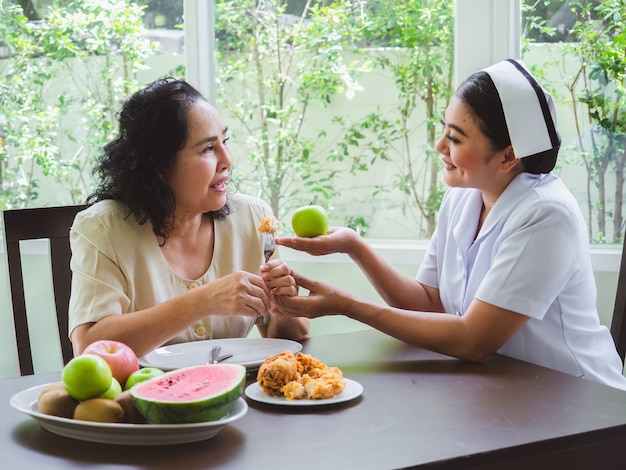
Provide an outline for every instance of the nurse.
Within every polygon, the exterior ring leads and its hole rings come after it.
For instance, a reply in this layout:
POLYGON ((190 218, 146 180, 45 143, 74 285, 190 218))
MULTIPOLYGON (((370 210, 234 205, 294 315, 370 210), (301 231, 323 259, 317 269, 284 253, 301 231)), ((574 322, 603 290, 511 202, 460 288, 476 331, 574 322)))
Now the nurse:
POLYGON ((585 224, 575 199, 553 171, 560 145, 553 100, 520 60, 506 60, 476 73, 462 83, 449 103, 442 122, 444 131, 436 146, 443 162, 445 183, 450 187, 442 202, 437 226, 415 279, 408 278, 388 264, 354 230, 332 227, 327 234, 313 239, 279 238, 276 243, 314 255, 342 252, 348 254, 367 276, 387 305, 367 302, 333 286, 293 273, 297 283, 310 292, 305 296, 279 296, 273 311, 312 318, 340 313, 378 329, 401 340, 468 361, 481 361, 496 352, 626 390, 626 379, 609 330, 600 324, 596 308, 596 291, 585 224))

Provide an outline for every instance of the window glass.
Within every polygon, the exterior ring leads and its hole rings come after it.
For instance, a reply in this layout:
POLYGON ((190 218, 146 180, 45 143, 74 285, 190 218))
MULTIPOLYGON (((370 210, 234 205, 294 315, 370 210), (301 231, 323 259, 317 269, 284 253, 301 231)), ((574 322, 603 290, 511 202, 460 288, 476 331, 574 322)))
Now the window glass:
MULTIPOLYGON (((438 124, 453 87, 454 0, 373 0, 366 2, 215 0, 217 106, 231 128, 236 161, 232 179, 240 191, 257 195, 270 203, 288 231, 290 215, 296 206, 313 202, 324 204, 330 211, 333 224, 349 225, 371 238, 426 239, 433 230, 443 191, 439 158, 433 148, 440 131, 438 124)), ((121 101, 138 87, 164 75, 185 76, 183 0, 107 1, 85 0, 8 1, 0 23, 0 99, 0 208, 81 202, 91 189, 91 164, 102 145, 115 134, 115 113, 121 101), (81 23, 77 12, 90 13, 94 17, 81 23), (25 17, 9 16, 18 6, 25 17)), ((624 119, 624 4, 618 0, 572 1, 522 0, 523 57, 556 97, 563 146, 557 170, 577 198, 589 225, 589 238, 595 242, 619 242, 623 231, 624 119)))
POLYGON ((241 0, 217 0, 216 7, 218 105, 231 121, 232 143, 237 155, 235 177, 242 191, 256 194, 269 202, 287 230, 291 213, 297 206, 315 202, 328 207, 333 224, 350 225, 371 238, 427 238, 435 227, 437 210, 444 190, 440 176, 440 161, 433 149, 440 130, 437 126, 452 90, 453 1, 428 1, 400 2, 389 0, 366 2, 253 2, 241 0))
POLYGON ((523 0, 522 16, 522 20, 525 26, 525 33, 526 37, 534 41, 539 42, 555 43, 563 41, 573 41, 571 29, 575 22, 575 15, 571 8, 571 1, 567 0, 547 1, 527 0, 523 0))
POLYGON ((120 102, 140 86, 156 78, 182 69, 184 48, 183 31, 180 26, 182 18, 182 0, 139 3, 122 0, 81 0, 4 2, 0 22, 0 74, 4 78, 0 83, 0 209, 15 207, 29 207, 83 202, 92 188, 91 172, 93 163, 102 146, 114 136, 117 130, 115 115, 120 102))
POLYGON ((525 40, 523 57, 534 69, 556 99, 559 119, 558 126, 563 140, 557 171, 576 197, 588 224, 590 241, 598 243, 620 243, 623 238, 625 224, 623 215, 626 138, 626 105, 625 80, 626 60, 624 55, 626 6, 622 0, 538 1, 524 0, 523 19, 525 40))

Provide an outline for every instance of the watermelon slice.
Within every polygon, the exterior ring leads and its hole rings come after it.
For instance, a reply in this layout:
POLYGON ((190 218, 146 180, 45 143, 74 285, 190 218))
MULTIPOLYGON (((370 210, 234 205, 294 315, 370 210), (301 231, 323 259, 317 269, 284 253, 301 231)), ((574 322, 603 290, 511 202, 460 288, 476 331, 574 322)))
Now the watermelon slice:
POLYGON ((210 364, 181 368, 139 383, 132 387, 130 391, 135 405, 139 412, 150 422, 156 424, 175 424, 214 421, 226 417, 233 407, 244 389, 246 376, 246 370, 244 366, 236 364, 210 364))

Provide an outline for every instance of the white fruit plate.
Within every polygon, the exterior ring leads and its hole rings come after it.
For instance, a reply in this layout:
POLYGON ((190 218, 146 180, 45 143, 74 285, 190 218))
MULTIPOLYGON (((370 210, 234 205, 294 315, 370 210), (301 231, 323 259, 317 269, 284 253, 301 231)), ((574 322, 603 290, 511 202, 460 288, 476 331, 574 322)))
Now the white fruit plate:
POLYGON ((153 424, 135 424, 101 423, 75 420, 43 414, 38 411, 37 405, 39 394, 48 383, 25 390, 14 395, 10 401, 12 407, 31 416, 38 421, 41 427, 55 434, 79 440, 109 444, 126 445, 168 445, 195 442, 204 440, 214 437, 226 425, 244 416, 248 409, 246 401, 242 398, 238 399, 233 409, 226 418, 217 421, 196 423, 163 425, 153 424))

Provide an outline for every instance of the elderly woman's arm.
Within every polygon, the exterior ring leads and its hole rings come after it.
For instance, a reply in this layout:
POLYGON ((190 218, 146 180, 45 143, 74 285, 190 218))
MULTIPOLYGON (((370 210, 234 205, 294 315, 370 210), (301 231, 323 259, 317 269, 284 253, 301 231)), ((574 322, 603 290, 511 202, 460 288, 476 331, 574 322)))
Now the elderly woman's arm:
POLYGON ((76 327, 71 334, 74 354, 80 354, 89 343, 102 339, 117 340, 130 346, 138 356, 144 355, 161 345, 195 322, 209 315, 243 315, 255 317, 265 315, 270 307, 270 291, 264 281, 257 275, 242 271, 238 271, 212 281, 166 301, 145 309, 123 314, 105 316, 96 322, 85 323, 76 327))

